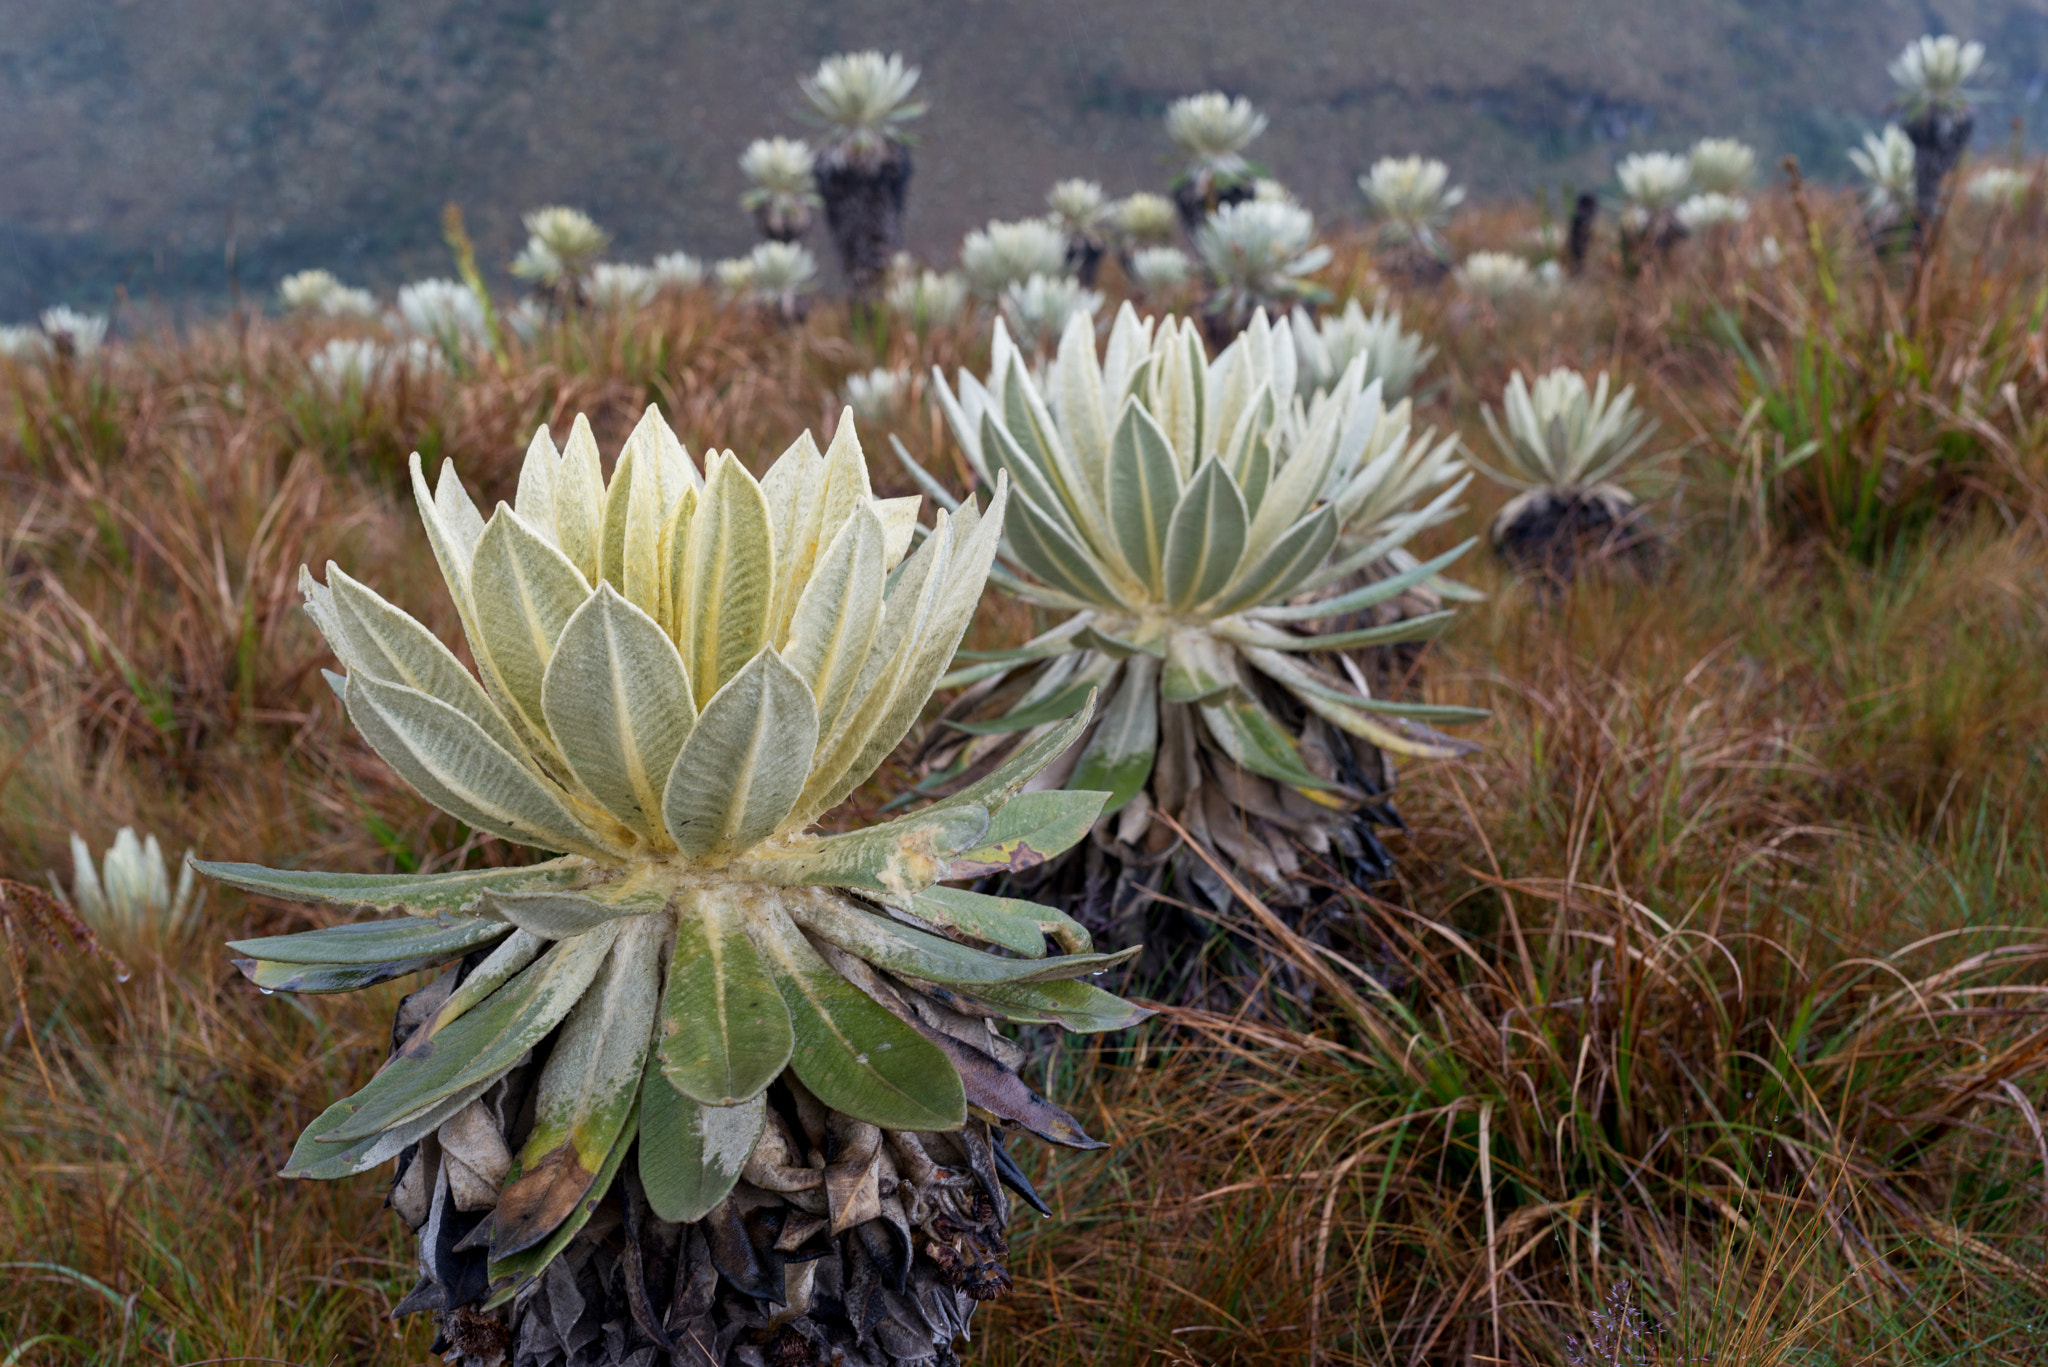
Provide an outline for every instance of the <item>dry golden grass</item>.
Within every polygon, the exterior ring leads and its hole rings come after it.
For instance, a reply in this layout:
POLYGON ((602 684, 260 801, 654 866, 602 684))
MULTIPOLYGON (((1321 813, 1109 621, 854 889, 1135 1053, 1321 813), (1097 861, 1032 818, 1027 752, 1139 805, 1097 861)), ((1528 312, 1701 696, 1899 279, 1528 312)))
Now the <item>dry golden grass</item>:
MULTIPOLYGON (((2037 1362, 2048 1356, 2048 1156, 2038 1112, 2048 1101, 2048 862, 2039 817, 2048 807, 2048 471, 2039 214, 1950 236, 1939 272, 1873 267, 1840 205, 1821 205, 1815 251, 1785 199, 1766 200, 1738 241, 1693 244, 1631 277, 1605 259, 1557 299, 1494 312, 1439 289, 1409 292, 1406 318, 1442 347, 1421 416, 1485 449, 1478 411, 1517 366, 1608 366, 1635 383, 1681 453, 1661 485, 1666 569, 1650 579, 1599 570, 1561 596, 1538 594, 1475 554, 1463 576, 1489 592, 1422 661, 1416 687, 1495 710, 1476 756, 1403 774, 1400 881, 1367 894, 1332 883, 1357 928, 1348 960, 1318 956, 1252 915, 1240 926, 1322 985, 1306 1002, 1261 991, 1234 1017, 1186 1012, 1048 1060, 1049 1086, 1115 1149, 1035 1158, 1059 1218, 1019 1232, 1015 1293, 979 1323, 975 1360, 1006 1363, 2037 1362), (1835 409, 1837 470, 1877 472, 1880 515, 1852 525, 1819 466, 1759 483, 1753 455, 1782 434, 1744 418, 1809 337, 1843 361, 1851 398, 1890 384, 1874 426, 1835 409), (1618 1357, 1591 1346, 1618 1304, 1662 1330, 1618 1357), (1751 259, 1767 233, 1784 247, 1780 266, 1751 259)), ((440 817, 394 780, 343 725, 319 677, 323 648, 295 611, 297 566, 334 558, 455 639, 401 479, 407 452, 450 458, 487 499, 504 495, 531 425, 587 411, 609 451, 647 401, 660 402, 692 449, 728 445, 758 464, 803 427, 828 428, 849 370, 978 359, 972 333, 918 339, 827 307, 795 330, 689 298, 622 325, 580 320, 524 349, 338 398, 314 390, 302 359, 328 334, 256 319, 135 342, 90 363, 8 373, 13 426, 1 437, 0 875, 37 884, 77 829, 99 847, 124 823, 209 855, 367 870, 444 867, 521 857, 440 817)), ((319 1000, 257 996, 214 946, 239 933, 300 927, 316 914, 216 894, 192 938, 130 951, 132 976, 22 929, 1 1034, 0 1363, 420 1362, 428 1331, 383 1318, 409 1282, 410 1250, 375 1181, 288 1184, 272 1177, 304 1121, 375 1067, 397 987, 319 1000)), ((975 643, 1017 640, 1031 615, 991 597, 975 643)), ((1467 244, 1519 242, 1528 214, 1467 218, 1467 244)), ((923 412, 899 433, 915 454, 954 460, 923 412)), ((1364 290, 1371 263, 1353 241, 1330 276, 1364 290)), ((1498 490, 1434 536, 1444 546, 1484 523, 1498 490)), ((909 778, 888 765, 860 802, 876 806, 909 778)), ((899 491, 877 433, 876 477, 899 491)))

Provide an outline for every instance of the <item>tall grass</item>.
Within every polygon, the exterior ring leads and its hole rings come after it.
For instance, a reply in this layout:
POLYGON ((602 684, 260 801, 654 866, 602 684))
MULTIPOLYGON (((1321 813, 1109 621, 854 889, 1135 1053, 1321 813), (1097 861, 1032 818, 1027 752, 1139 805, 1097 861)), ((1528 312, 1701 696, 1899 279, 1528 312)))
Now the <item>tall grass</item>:
MULTIPOLYGON (((1319 890, 1349 935, 1342 955, 1304 946, 1247 899, 1227 928, 1264 943, 1311 993, 1258 984, 1234 1013, 1185 1011, 1047 1059, 1048 1090, 1115 1146, 1108 1154, 1028 1156, 1059 1218, 1016 1235, 1013 1294, 978 1322, 975 1360, 996 1363, 2025 1363, 2046 1356, 2048 865, 2037 818, 2048 806, 2041 224, 2021 219, 1954 233, 1915 275, 1863 259, 1845 205, 1812 198, 1817 249, 1790 199, 1764 201, 1740 240, 1688 244, 1630 277, 1610 258, 1556 299, 1482 313, 1446 290, 1405 297, 1407 319, 1443 347, 1420 419, 1467 432, 1512 371, 1567 361, 1633 378, 1683 456, 1655 511, 1669 546, 1663 578, 1597 573, 1542 597, 1478 560, 1467 569, 1489 596, 1421 660, 1414 688, 1494 710, 1477 756, 1403 773, 1398 881, 1366 891, 1327 877, 1319 890)), ((305 358, 335 330, 258 321, 141 339, 76 368, 8 370, 11 422, 1 440, 0 875, 38 883, 77 829, 97 846, 124 824, 210 855, 368 870, 457 867, 511 858, 404 790, 346 728, 319 678, 321 647, 295 611, 297 566, 335 558, 460 644, 401 479, 407 454, 451 457, 487 500, 505 496, 532 426, 588 411, 608 452, 651 401, 694 449, 731 446, 758 468, 804 426, 827 432, 849 371, 978 362, 982 338, 820 309, 795 329, 689 296, 625 319, 586 314, 440 370, 334 393, 312 385, 305 358)), ((199 939, 115 972, 63 945, 24 938, 0 1028, 0 1362, 422 1361, 430 1331, 383 1317, 411 1283, 410 1248, 374 1180, 288 1184, 272 1177, 300 1126, 376 1066, 397 987, 311 1001, 256 995, 207 943, 314 924, 319 914, 216 895, 199 939)), ((896 435, 942 470, 955 458, 931 415, 908 411, 896 435)), ((1527 216, 1471 214, 1459 246, 1518 242, 1527 216)), ((1032 614, 991 600, 976 643, 1020 640, 1032 614)), ((1370 258, 1346 242, 1331 283, 1369 290, 1370 258)), ((882 804, 909 776, 889 765, 861 802, 882 804)), ((1492 510, 1436 531, 1447 547, 1492 510)))

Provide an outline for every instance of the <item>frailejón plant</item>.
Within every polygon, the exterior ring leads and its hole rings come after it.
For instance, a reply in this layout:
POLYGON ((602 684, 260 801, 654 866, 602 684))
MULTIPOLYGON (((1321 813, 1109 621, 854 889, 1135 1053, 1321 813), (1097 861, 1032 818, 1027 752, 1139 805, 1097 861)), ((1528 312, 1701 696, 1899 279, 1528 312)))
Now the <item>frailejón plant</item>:
POLYGON ((910 98, 921 74, 900 56, 871 50, 828 57, 798 85, 825 137, 814 164, 817 188, 825 207, 828 226, 854 291, 863 295, 879 287, 902 240, 902 219, 912 167, 904 126, 927 112, 925 104, 910 98))
POLYGON ((478 672, 407 615, 331 564, 324 584, 302 572, 308 610, 345 668, 329 680, 363 737, 416 791, 480 833, 555 854, 541 863, 417 876, 297 872, 236 863, 198 866, 229 885, 275 898, 405 914, 236 944, 242 970, 264 990, 328 993, 449 966, 401 1008, 393 1056, 364 1088, 320 1114, 293 1149, 287 1176, 340 1178, 404 1155, 391 1203, 420 1232, 423 1281, 399 1310, 433 1309, 462 1363, 557 1361, 567 1295, 620 1335, 604 1362, 677 1341, 754 1347, 754 1357, 883 1345, 888 1363, 943 1356, 977 1299, 1001 1292, 1005 1182, 1037 1201, 1000 1142, 1013 1126, 1074 1146, 1094 1142, 1018 1080, 1002 1020, 1110 1030, 1144 1014, 1082 980, 1120 962, 1058 912, 938 885, 1043 859, 1086 832, 1103 794, 1020 790, 1088 724, 1087 709, 951 798, 889 822, 826 836, 811 827, 862 783, 920 714, 973 612, 1002 530, 1006 482, 983 514, 969 501, 942 515, 910 555, 918 499, 875 499, 850 418, 823 454, 806 433, 757 481, 731 452, 711 452, 701 473, 653 408, 627 441, 607 484, 589 426, 580 417, 561 452, 542 428, 521 467, 515 500, 483 516, 446 463, 434 488, 414 457, 413 490, 478 672), (680 1289, 655 1323, 623 1288, 658 1250, 680 1289))
POLYGON ((1244 155, 1247 148, 1267 128, 1268 118, 1246 99, 1215 91, 1179 98, 1169 106, 1165 116, 1166 133, 1185 157, 1185 166, 1173 185, 1173 199, 1183 225, 1191 232, 1222 206, 1250 199, 1260 169, 1244 155))
POLYGON ((1440 232, 1467 194, 1463 186, 1449 186, 1449 168, 1440 160, 1411 156, 1404 158, 1385 157, 1377 161, 1358 179, 1359 188, 1379 226, 1382 245, 1407 254, 1416 260, 1441 261, 1449 251, 1440 232))
POLYGON ((131 827, 121 827, 97 868, 89 846, 75 831, 69 840, 74 874, 68 891, 50 874, 51 888, 77 912, 103 942, 119 954, 164 944, 183 934, 205 899, 202 891, 196 895, 189 848, 174 885, 157 836, 139 837, 131 827))
MULTIPOLYGON (((1370 834, 1360 817, 1385 787, 1381 751, 1442 757, 1460 746, 1421 723, 1472 719, 1472 711, 1372 697, 1345 653, 1361 646, 1428 639, 1447 625, 1449 613, 1317 633, 1307 623, 1350 623, 1430 580, 1464 549, 1374 582, 1357 583, 1423 528, 1448 516, 1462 486, 1455 442, 1411 433, 1409 405, 1385 406, 1359 358, 1327 389, 1304 393, 1289 328, 1269 326, 1263 313, 1212 362, 1192 319, 1143 319, 1124 305, 1099 356, 1094 327, 1074 319, 1041 382, 998 324, 987 378, 934 376, 933 391, 980 481, 1014 491, 998 582, 1008 593, 1070 617, 1022 648, 963 659, 951 681, 967 686, 927 753, 940 772, 971 775, 1075 712, 1099 690, 1099 720, 1055 773, 1066 787, 1110 792, 1099 840, 1125 853, 1131 879, 1175 838, 1149 814, 1162 811, 1226 851, 1260 882, 1274 886, 1298 864, 1300 845, 1364 859, 1370 834)), ((943 488, 919 470, 923 487, 943 499, 943 488)))
POLYGON ((815 184, 814 154, 808 143, 798 139, 778 137, 758 139, 749 145, 739 160, 739 167, 749 183, 740 200, 741 207, 752 213, 763 236, 772 241, 794 242, 809 229, 813 212, 823 205, 815 184))
POLYGON ((1655 420, 1635 406, 1632 386, 1611 395, 1609 376, 1603 371, 1591 387, 1578 371, 1562 366, 1538 377, 1532 388, 1516 370, 1503 393, 1500 418, 1488 406, 1483 412, 1498 464, 1475 463, 1495 480, 1522 491, 1501 508, 1491 524, 1490 537, 1497 551, 1513 565, 1543 569, 1568 579, 1587 542, 1603 542, 1606 549, 1632 549, 1640 543, 1639 499, 1617 480, 1626 472, 1642 465, 1641 454, 1657 426, 1655 420))
POLYGON ((1213 334, 1220 339, 1235 336, 1260 309, 1281 316, 1301 302, 1321 303, 1329 293, 1309 278, 1331 260, 1331 249, 1315 241, 1314 216, 1296 204, 1264 200, 1224 205, 1195 232, 1195 248, 1211 288, 1204 314, 1213 334))

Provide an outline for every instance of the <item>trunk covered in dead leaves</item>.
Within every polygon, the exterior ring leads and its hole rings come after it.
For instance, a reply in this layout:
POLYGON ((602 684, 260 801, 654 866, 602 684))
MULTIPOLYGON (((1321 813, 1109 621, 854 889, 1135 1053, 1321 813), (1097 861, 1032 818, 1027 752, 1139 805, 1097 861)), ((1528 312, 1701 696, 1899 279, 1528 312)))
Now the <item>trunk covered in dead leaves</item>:
MULTIPOLYGON (((490 1306, 489 1217, 532 1116, 544 1048, 400 1157, 389 1203, 418 1235, 421 1280, 393 1313, 432 1312, 439 1332, 435 1349, 460 1367, 596 1367, 600 1364, 772 1367, 900 1367, 955 1363, 976 1302, 1007 1292, 1008 1187, 1043 1212, 1045 1208, 991 1126, 977 1118, 951 1133, 890 1132, 826 1109, 789 1074, 768 1089, 768 1126, 732 1193, 699 1222, 674 1224, 654 1216, 639 1188, 637 1155, 628 1156, 560 1256, 502 1305, 490 1306)), ((445 1000, 459 970, 404 1000, 394 1024, 394 1049, 445 1000)), ((990 1032, 990 1048, 1005 1069, 1022 1060, 1017 1046, 990 1032)))

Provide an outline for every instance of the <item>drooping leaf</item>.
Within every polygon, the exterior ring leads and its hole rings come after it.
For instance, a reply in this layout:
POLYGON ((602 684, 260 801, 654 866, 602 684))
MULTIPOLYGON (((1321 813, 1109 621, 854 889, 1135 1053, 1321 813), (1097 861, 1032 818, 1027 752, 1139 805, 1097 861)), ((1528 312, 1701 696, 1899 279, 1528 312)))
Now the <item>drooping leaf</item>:
POLYGON ((460 711, 428 695, 363 674, 348 680, 346 705, 350 718, 374 750, 428 801, 471 825, 518 843, 573 853, 600 854, 604 843, 572 814, 555 791, 460 711))
POLYGON ((1331 598, 1294 606, 1263 606, 1247 609, 1247 615, 1262 621, 1281 622, 1300 621, 1347 614, 1387 601, 1439 574, 1477 542, 1477 538, 1470 538, 1447 553, 1413 568, 1331 598))
POLYGON ((1237 619, 1215 624, 1216 633, 1238 644, 1299 653, 1342 650, 1378 645, 1406 643, 1433 639, 1442 633, 1456 617, 1455 611, 1441 611, 1402 619, 1385 625, 1314 636, 1304 636, 1265 626, 1255 620, 1237 619))
POLYGON ((906 1023, 942 1052, 960 1077, 968 1105, 981 1113, 1021 1126, 1046 1141, 1083 1151, 1108 1147, 1087 1135, 1071 1115, 1033 1091, 1016 1074, 986 1052, 912 1017, 906 1023))
POLYGON ((1069 952, 1088 952, 1092 942, 1086 929, 1058 909, 1019 899, 993 896, 959 888, 936 886, 914 895, 911 910, 920 918, 1035 959, 1045 957, 1045 939, 1050 936, 1069 952))
POLYGON ((1098 974, 1120 965, 1135 955, 1135 949, 1109 954, 1085 953, 1024 960, 1002 958, 866 911, 831 893, 819 892, 803 898, 792 897, 784 904, 791 918, 820 939, 893 974, 918 980, 973 987, 984 984, 1049 981, 1098 974))
POLYGON ((677 937, 662 1005, 658 1056, 660 1070, 670 1085, 697 1103, 715 1107, 730 1107, 756 1097, 787 1065, 793 1045, 790 1015, 746 927, 772 895, 734 883, 686 890, 678 905, 677 937))
POLYGON ((1034 1017, 1052 1021, 1075 1033, 1098 1033, 1127 1028, 1156 1013, 1148 1008, 1139 1007, 1093 985, 1075 979, 1039 983, 993 984, 975 987, 973 994, 1000 1008, 1032 1013, 1034 1017))
POLYGON ((1156 752, 1158 732, 1158 661, 1142 653, 1128 659, 1116 692, 1104 709, 1101 721, 1067 783, 1071 789, 1101 791, 1110 794, 1101 812, 1105 815, 1121 810, 1143 787, 1152 770, 1156 752))
POLYGON ((416 1116, 464 1088, 502 1075, 569 1013, 596 976, 617 935, 616 922, 557 945, 488 999, 431 1037, 431 1049, 397 1055, 355 1095, 331 1108, 303 1134, 293 1155, 316 1159, 324 1146, 359 1139, 416 1116))
POLYGON ((605 924, 625 918, 648 915, 661 910, 667 901, 667 891, 627 881, 602 884, 578 891, 487 893, 479 901, 479 912, 550 940, 569 939, 605 924))
POLYGON ((804 1085, 830 1108, 887 1129, 920 1131, 957 1129, 965 1120, 967 1107, 959 1077, 943 1053, 833 970, 785 916, 763 917, 753 923, 758 944, 789 1010, 795 1037, 791 1065, 804 1085))
POLYGON ((1161 682, 1161 697, 1168 703, 1198 703, 1216 700, 1241 686, 1233 651, 1203 627, 1189 626, 1173 630, 1168 636, 1166 660, 1161 682))
POLYGON ((407 958, 460 957, 476 946, 493 942, 508 932, 509 927, 486 920, 467 919, 445 924, 429 919, 403 919, 346 924, 287 935, 230 941, 228 947, 253 959, 287 963, 339 965, 380 963, 407 958))
POLYGON ((1107 792, 1066 789, 1021 793, 992 817, 984 843, 953 858, 944 877, 951 880, 981 877, 995 873, 1028 869, 1068 849, 1086 835, 1099 815, 1108 796, 1107 792))
POLYGON ((460 951, 408 959, 373 963, 327 964, 296 962, 278 962, 247 958, 235 959, 234 963, 254 985, 266 992, 282 991, 307 994, 336 993, 356 990, 441 965, 460 955, 460 951))
POLYGON ((817 708, 806 681, 773 650, 765 648, 710 699, 667 775, 663 809, 667 832, 683 855, 698 861, 721 859, 749 848, 771 835, 792 811, 804 787, 818 743, 817 708))
POLYGON ((1305 767, 1295 744, 1268 712, 1256 703, 1244 699, 1200 706, 1200 712, 1210 732, 1227 756, 1249 771, 1304 789, 1323 791, 1339 789, 1337 785, 1321 778, 1305 767))
MULTIPOLYGON (((373 875, 272 869, 252 864, 191 861, 197 872, 244 891, 291 902, 348 907, 367 907, 382 911, 402 910, 416 916, 457 915, 472 909, 483 891, 527 891, 566 888, 587 876, 588 864, 580 858, 567 857, 525 867, 466 870, 436 874, 373 875)), ((286 956, 272 953, 262 957, 281 958, 286 956)))
POLYGON ((555 745, 571 773, 607 812, 648 841, 666 840, 662 820, 663 791, 671 768, 696 722, 696 710, 681 657, 657 621, 604 583, 573 613, 557 641, 543 682, 543 712, 555 745))
POLYGON ((603 971, 564 1022, 538 1078, 534 1127, 519 1153, 495 1209, 490 1243, 494 1257, 500 1258, 543 1242, 572 1212, 597 1179, 636 1106, 659 1000, 659 946, 663 928, 657 921, 629 924, 616 935, 603 971))
POLYGON ((439 1128, 446 1121, 488 1090, 493 1083, 486 1081, 458 1093, 416 1118, 349 1144, 326 1147, 319 1158, 301 1167, 290 1167, 281 1176, 320 1180, 331 1180, 352 1176, 379 1166, 399 1156, 403 1150, 439 1128))
POLYGON ((651 1067, 643 1084, 638 1157, 640 1179, 650 1207, 659 1218, 676 1224, 699 1221, 732 1190, 766 1125, 766 1101, 763 1095, 730 1107, 706 1106, 676 1091, 657 1067, 651 1067))
POLYGON ((490 1262, 488 1271, 490 1294, 480 1308, 486 1312, 510 1301, 556 1260, 602 1202, 633 1143, 639 1123, 637 1106, 627 1119, 597 1175, 569 1213, 546 1240, 529 1249, 490 1262))

